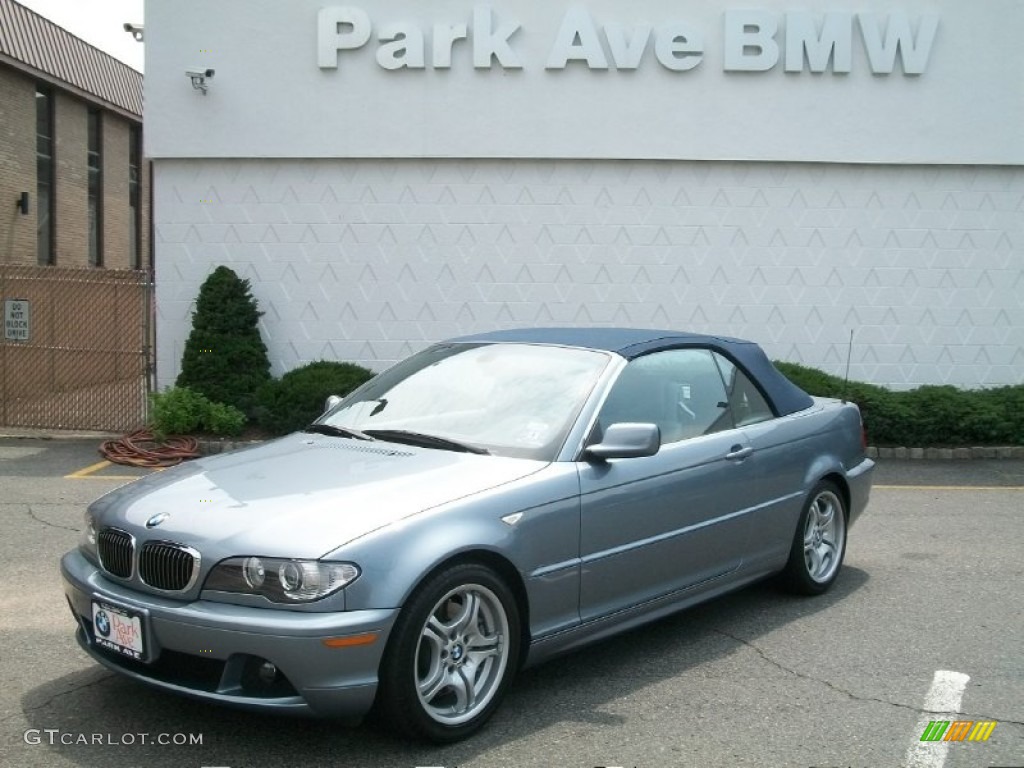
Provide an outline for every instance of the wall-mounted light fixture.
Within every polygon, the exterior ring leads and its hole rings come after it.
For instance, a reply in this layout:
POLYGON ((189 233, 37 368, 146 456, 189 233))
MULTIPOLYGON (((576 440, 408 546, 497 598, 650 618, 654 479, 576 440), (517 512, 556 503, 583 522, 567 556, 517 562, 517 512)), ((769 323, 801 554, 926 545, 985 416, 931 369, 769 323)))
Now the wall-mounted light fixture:
POLYGON ((186 69, 186 75, 191 79, 192 87, 201 91, 205 95, 208 89, 207 80, 212 79, 215 74, 215 70, 211 68, 203 69, 186 69))
POLYGON ((29 212, 30 196, 28 192, 22 192, 16 202, 16 205, 19 211, 23 215, 27 215, 29 212))
POLYGON ((144 41, 144 26, 140 24, 124 23, 123 26, 124 31, 132 34, 135 40, 140 43, 144 41))

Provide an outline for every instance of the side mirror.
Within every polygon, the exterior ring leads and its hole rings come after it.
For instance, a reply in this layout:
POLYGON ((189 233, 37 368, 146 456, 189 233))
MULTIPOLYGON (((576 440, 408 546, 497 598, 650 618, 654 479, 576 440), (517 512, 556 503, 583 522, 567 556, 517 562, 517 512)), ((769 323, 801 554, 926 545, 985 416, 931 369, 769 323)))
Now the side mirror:
POLYGON ((655 455, 659 451, 661 441, 660 430, 657 425, 648 423, 617 423, 611 425, 605 430, 602 441, 585 449, 584 458, 602 461, 610 459, 643 457, 655 455))
POLYGON ((342 400, 343 398, 337 395, 331 395, 326 398, 325 404, 324 413, 328 412, 338 405, 342 400))

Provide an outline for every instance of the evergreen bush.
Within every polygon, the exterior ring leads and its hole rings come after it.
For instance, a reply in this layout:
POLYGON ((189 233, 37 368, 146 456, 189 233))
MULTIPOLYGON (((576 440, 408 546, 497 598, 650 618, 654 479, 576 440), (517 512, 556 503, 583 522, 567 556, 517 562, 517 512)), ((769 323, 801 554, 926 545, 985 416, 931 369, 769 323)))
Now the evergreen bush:
POLYGON ((317 418, 323 411, 325 400, 331 395, 345 396, 372 377, 372 371, 355 364, 340 362, 316 361, 288 372, 281 379, 265 383, 258 392, 255 412, 256 420, 260 427, 272 434, 284 434, 301 429, 317 418))
POLYGON ((186 343, 176 384, 206 396, 209 400, 234 406, 246 414, 251 413, 257 390, 270 379, 270 366, 265 345, 260 335, 258 321, 261 315, 256 300, 251 294, 249 281, 242 279, 228 267, 220 266, 211 273, 200 288, 192 318, 193 327, 186 343))

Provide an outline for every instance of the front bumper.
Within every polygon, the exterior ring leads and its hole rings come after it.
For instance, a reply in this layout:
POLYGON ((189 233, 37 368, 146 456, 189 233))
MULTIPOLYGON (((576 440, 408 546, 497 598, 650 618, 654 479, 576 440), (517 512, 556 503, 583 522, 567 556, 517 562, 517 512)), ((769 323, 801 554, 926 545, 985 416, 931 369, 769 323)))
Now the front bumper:
POLYGON ((133 591, 110 581, 76 549, 62 557, 61 566, 65 594, 79 627, 77 641, 95 660, 113 670, 150 685, 202 700, 254 710, 340 718, 358 718, 367 713, 376 693, 379 666, 397 610, 373 610, 332 613, 313 613, 239 606, 204 600, 182 602, 133 591), (144 639, 143 660, 137 660, 97 646, 91 605, 95 600, 139 615, 144 639), (373 643, 343 647, 327 647, 325 639, 361 636, 376 633, 373 643), (264 661, 274 665, 279 673, 273 680, 259 674, 264 661))

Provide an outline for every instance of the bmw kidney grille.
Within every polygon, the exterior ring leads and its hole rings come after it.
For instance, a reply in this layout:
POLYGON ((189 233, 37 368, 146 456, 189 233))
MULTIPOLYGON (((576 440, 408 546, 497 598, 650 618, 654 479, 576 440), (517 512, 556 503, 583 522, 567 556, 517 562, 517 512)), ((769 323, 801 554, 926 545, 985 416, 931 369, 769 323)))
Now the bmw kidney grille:
POLYGON ((141 580, 148 585, 166 591, 183 591, 189 587, 197 570, 199 558, 188 548, 168 542, 148 542, 143 545, 139 560, 139 575, 141 580))
MULTIPOLYGON (((198 574, 200 561, 199 553, 189 547, 165 541, 151 541, 143 544, 138 552, 137 573, 142 583, 159 590, 169 592, 181 592, 190 588, 198 574)), ((97 547, 102 567, 108 574, 123 579, 132 578, 136 552, 135 539, 128 532, 113 528, 106 528, 97 535, 97 547)))
POLYGON ((129 578, 132 573, 132 565, 134 554, 134 538, 126 532, 112 528, 108 528, 99 532, 97 539, 97 547, 99 556, 103 569, 112 575, 121 578, 129 578))

